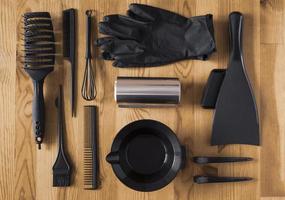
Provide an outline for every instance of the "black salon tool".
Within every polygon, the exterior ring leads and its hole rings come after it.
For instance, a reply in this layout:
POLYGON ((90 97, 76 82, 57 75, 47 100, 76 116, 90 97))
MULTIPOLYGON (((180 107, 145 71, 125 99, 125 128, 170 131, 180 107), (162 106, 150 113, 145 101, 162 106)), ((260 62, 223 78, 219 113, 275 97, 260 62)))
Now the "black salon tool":
POLYGON ((63 94, 62 87, 61 85, 59 91, 59 95, 57 98, 55 102, 55 104, 57 108, 57 116, 58 136, 58 144, 59 144, 57 157, 52 169, 53 169, 53 186, 56 187, 61 187, 70 186, 71 167, 70 163, 67 158, 64 147, 64 121, 63 112, 64 114, 63 105, 63 94))
POLYGON ((220 90, 216 104, 216 109, 213 124, 212 137, 211 144, 214 145, 237 144, 244 144, 259 145, 259 124, 257 110, 255 101, 252 90, 245 69, 242 51, 242 31, 243 17, 241 13, 237 12, 232 12, 229 17, 230 37, 231 50, 229 64, 227 71, 220 90))
POLYGON ((198 184, 213 183, 218 183, 233 182, 237 182, 250 181, 254 179, 250 177, 227 177, 211 176, 202 175, 198 175, 193 177, 193 181, 198 184))
POLYGON ((207 82, 204 88, 201 104, 203 108, 215 108, 216 103, 220 89, 220 88, 222 84, 226 73, 226 69, 213 69, 210 74, 207 82))
POLYGON ((85 114, 84 121, 85 125, 84 138, 84 189, 97 189, 98 187, 99 164, 98 153, 98 144, 97 125, 98 121, 96 111, 97 113, 97 107, 95 106, 85 106, 84 109, 84 116, 85 114))
POLYGON ((113 66, 120 67, 133 67, 156 66, 163 65, 186 59, 195 59, 206 60, 216 49, 214 37, 213 22, 212 15, 210 14, 188 18, 170 11, 147 5, 132 3, 127 12, 128 16, 114 14, 103 17, 103 22, 99 22, 99 32, 112 37, 98 38, 97 43, 103 51, 102 57, 107 60, 114 60, 113 66))
POLYGON ((197 156, 192 158, 193 162, 197 163, 198 164, 218 163, 224 163, 233 162, 237 162, 252 161, 253 159, 249 157, 218 157, 202 156, 197 156))
POLYGON ((71 96, 70 100, 71 106, 72 116, 75 117, 76 115, 76 109, 75 104, 76 98, 75 100, 76 74, 76 63, 75 59, 76 53, 75 54, 76 42, 76 10, 72 8, 63 11, 63 54, 64 58, 68 59, 71 65, 71 86, 70 84, 71 90, 71 96))
POLYGON ((28 13, 25 13, 23 17, 24 19, 24 69, 28 74, 33 81, 34 91, 32 110, 32 125, 35 136, 36 143, 38 144, 38 148, 41 149, 41 144, 43 141, 45 126, 45 109, 43 91, 43 85, 45 77, 54 70, 55 56, 55 42, 52 23, 50 14, 47 12, 32 12, 28 13))
POLYGON ((165 186, 173 180, 180 169, 184 167, 185 157, 185 150, 183 146, 181 146, 176 136, 170 128, 160 122, 152 120, 139 120, 129 124, 119 131, 114 140, 112 145, 111 152, 107 155, 106 159, 112 166, 114 172, 121 182, 132 189, 140 191, 152 191, 157 190, 165 186))
POLYGON ((96 97, 96 93, 97 93, 95 84, 95 80, 94 71, 97 71, 95 70, 93 71, 92 67, 91 44, 91 34, 92 14, 92 10, 87 10, 86 13, 87 18, 86 23, 86 55, 85 57, 86 61, 84 74, 82 86, 81 90, 81 94, 84 99, 88 101, 94 100, 96 97))

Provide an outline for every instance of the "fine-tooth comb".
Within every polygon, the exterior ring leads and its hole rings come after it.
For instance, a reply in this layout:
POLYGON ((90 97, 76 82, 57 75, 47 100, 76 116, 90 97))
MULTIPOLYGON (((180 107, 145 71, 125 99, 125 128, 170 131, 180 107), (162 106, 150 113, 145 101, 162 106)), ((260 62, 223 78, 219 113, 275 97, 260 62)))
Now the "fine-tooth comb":
POLYGON ((34 88, 34 92, 32 110, 32 124, 36 142, 38 144, 38 148, 41 149, 41 144, 43 141, 45 125, 45 114, 43 90, 43 85, 45 77, 54 70, 55 56, 55 41, 54 36, 53 27, 50 14, 47 12, 28 12, 30 13, 25 13, 23 17, 24 21, 24 69, 29 75, 33 82, 34 88))
POLYGON ((70 99, 72 115, 74 117, 76 116, 75 99, 75 91, 76 65, 75 57, 76 29, 76 10, 72 8, 63 11, 63 56, 70 62, 71 68, 71 86, 70 84, 71 90, 71 95, 70 99))
POLYGON ((85 106, 84 109, 84 116, 85 114, 84 120, 86 124, 85 123, 84 138, 84 189, 97 189, 99 184, 98 183, 99 165, 98 160, 98 150, 97 129, 96 125, 98 120, 96 116, 97 109, 96 106, 85 106))
POLYGON ((56 187, 63 187, 70 186, 71 167, 68 161, 66 154, 64 150, 64 125, 63 118, 64 120, 63 114, 64 112, 63 107, 63 97, 62 86, 60 86, 60 90, 59 95, 56 100, 55 104, 57 108, 58 138, 59 147, 58 150, 58 154, 55 162, 52 169, 53 169, 53 186, 56 187))

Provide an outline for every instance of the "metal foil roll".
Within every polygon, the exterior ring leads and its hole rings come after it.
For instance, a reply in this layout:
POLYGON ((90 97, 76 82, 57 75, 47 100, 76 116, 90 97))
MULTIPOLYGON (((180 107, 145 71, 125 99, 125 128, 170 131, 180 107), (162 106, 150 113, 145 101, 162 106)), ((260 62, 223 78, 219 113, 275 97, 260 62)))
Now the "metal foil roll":
POLYGON ((178 78, 152 78, 130 77, 118 77, 114 85, 114 97, 116 102, 118 103, 119 107, 155 107, 168 106, 172 106, 176 105, 180 103, 181 95, 181 86, 180 82, 178 78))

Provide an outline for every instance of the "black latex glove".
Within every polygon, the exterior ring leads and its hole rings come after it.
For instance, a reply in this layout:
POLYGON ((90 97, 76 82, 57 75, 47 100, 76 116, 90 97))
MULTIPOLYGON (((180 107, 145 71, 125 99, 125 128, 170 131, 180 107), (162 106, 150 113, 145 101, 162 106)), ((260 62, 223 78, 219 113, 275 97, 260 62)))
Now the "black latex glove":
POLYGON ((119 15, 109 15, 104 17, 103 22, 99 22, 99 32, 111 36, 109 37, 99 38, 96 43, 103 50, 102 57, 107 60, 114 60, 113 66, 120 67, 156 66, 166 64, 185 59, 198 59, 205 60, 215 49, 214 32, 212 18, 212 14, 188 18, 182 16, 162 9, 140 4, 130 4, 127 16, 119 15))

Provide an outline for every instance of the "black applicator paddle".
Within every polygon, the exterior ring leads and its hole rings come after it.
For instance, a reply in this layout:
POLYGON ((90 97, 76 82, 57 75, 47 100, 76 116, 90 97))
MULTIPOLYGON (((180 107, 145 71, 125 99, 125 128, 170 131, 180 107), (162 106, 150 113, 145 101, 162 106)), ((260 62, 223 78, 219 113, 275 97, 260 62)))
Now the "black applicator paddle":
POLYGON ((211 145, 239 144, 244 144, 259 145, 259 123, 256 105, 254 97, 247 74, 246 74, 242 51, 242 29, 243 17, 241 13, 237 12, 232 12, 229 17, 230 41, 231 47, 229 65, 218 96, 216 104, 216 108, 213 125, 211 145))

